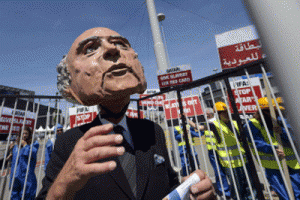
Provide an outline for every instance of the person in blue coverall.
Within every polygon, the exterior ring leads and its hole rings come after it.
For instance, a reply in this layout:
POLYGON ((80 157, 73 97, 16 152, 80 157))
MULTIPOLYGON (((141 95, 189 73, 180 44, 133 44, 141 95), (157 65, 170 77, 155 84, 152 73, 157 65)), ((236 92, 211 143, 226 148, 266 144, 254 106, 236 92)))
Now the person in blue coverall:
POLYGON ((57 125, 54 130, 54 134, 56 133, 54 140, 51 140, 51 138, 49 138, 46 144, 45 154, 45 158, 44 169, 46 172, 47 165, 51 158, 51 154, 53 150, 54 146, 54 144, 56 136, 57 135, 61 134, 63 131, 63 126, 61 124, 57 124, 57 125))
MULTIPOLYGON (((231 194, 230 189, 223 166, 220 164, 219 159, 217 152, 214 154, 214 150, 213 149, 216 151, 216 139, 213 133, 213 132, 208 130, 207 126, 198 125, 198 127, 197 128, 195 123, 189 120, 188 119, 188 123, 196 130, 200 130, 201 136, 205 135, 206 142, 206 146, 208 151, 208 155, 210 160, 210 162, 214 170, 216 181, 216 187, 217 185, 216 192, 217 192, 219 196, 223 196, 223 192, 219 175, 220 174, 225 195, 226 199, 230 199, 231 198, 231 194), (218 171, 217 165, 219 166, 219 170, 218 171), (215 155, 216 153, 216 157, 215 156, 215 155)), ((214 116, 214 112, 212 108, 206 108, 206 110, 207 120, 209 124, 215 120, 214 116)))
MULTIPOLYGON (((187 176, 187 169, 189 169, 190 165, 188 161, 188 153, 192 154, 193 156, 193 152, 188 152, 187 151, 186 145, 183 134, 183 128, 182 123, 180 126, 176 126, 174 129, 175 138, 178 142, 178 147, 181 159, 182 173, 183 176, 187 176)), ((190 133, 192 138, 192 140, 194 140, 194 137, 199 137, 199 135, 195 130, 194 128, 189 125, 187 125, 187 130, 191 132, 190 133)), ((194 145, 194 141, 191 142, 193 143, 190 143, 192 148, 194 148, 194 153, 198 167, 200 165, 199 163, 198 156, 198 155, 194 147, 192 147, 194 145)))
POLYGON ((11 200, 18 200, 22 198, 23 190, 28 164, 30 162, 25 192, 25 197, 24 199, 28 200, 34 199, 36 195, 37 185, 37 180, 34 172, 36 165, 37 155, 39 144, 36 140, 32 145, 32 135, 33 133, 30 127, 25 126, 23 134, 23 138, 21 140, 20 137, 21 133, 19 133, 16 142, 10 145, 11 153, 8 158, 12 157, 10 180, 9 188, 13 187, 12 188, 11 200), (21 148, 17 159, 19 145, 21 142, 21 148), (28 161, 31 149, 32 149, 31 159, 28 161), (16 169, 14 180, 13 182, 13 174, 16 169))
MULTIPOLYGON (((260 116, 258 112, 254 114, 254 118, 249 120, 249 126, 251 130, 255 144, 261 159, 262 164, 265 169, 266 176, 272 189, 275 191, 281 200, 285 200, 289 199, 289 197, 279 170, 279 168, 274 156, 269 139, 266 138, 266 131, 264 127, 260 116), (269 159, 263 159, 267 157, 269 159)), ((296 200, 300 200, 300 166, 296 159, 287 136, 287 133, 283 125, 282 120, 278 115, 276 110, 277 118, 277 122, 280 127, 273 127, 272 120, 270 115, 270 111, 268 106, 266 98, 262 98, 258 101, 262 110, 265 121, 266 121, 267 127, 271 136, 273 145, 275 146, 277 155, 278 155, 279 159, 285 157, 288 167, 293 189, 296 200), (274 134, 273 130, 280 132, 282 132, 281 137, 282 142, 284 151, 277 149, 277 145, 278 143, 274 134)), ((246 123, 244 129, 249 141, 251 141, 250 136, 246 123)), ((288 123, 287 125, 292 137, 291 127, 288 123)), ((280 106, 280 109, 284 109, 284 108, 280 106)))

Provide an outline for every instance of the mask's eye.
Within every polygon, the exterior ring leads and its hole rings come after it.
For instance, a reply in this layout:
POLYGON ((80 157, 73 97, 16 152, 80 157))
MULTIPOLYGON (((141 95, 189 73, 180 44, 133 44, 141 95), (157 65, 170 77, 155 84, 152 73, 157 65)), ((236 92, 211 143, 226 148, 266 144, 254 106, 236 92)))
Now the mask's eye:
POLYGON ((84 50, 85 54, 89 54, 92 53, 100 47, 98 46, 100 46, 98 42, 95 42, 91 41, 89 42, 85 45, 84 50))
POLYGON ((115 46, 120 48, 123 49, 128 49, 129 48, 128 45, 121 41, 115 41, 113 42, 115 46))

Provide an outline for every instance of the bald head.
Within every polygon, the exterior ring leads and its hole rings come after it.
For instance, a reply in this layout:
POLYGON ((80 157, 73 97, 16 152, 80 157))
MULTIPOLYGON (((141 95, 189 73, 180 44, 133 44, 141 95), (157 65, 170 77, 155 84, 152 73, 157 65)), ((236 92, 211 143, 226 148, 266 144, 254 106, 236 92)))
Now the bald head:
POLYGON ((69 85, 66 89, 66 93, 74 98, 78 102, 84 105, 100 105, 117 100, 122 101, 124 100, 129 101, 130 95, 137 93, 143 93, 146 88, 146 83, 143 68, 137 57, 137 55, 126 38, 123 37, 116 32, 107 28, 100 27, 90 29, 81 34, 73 43, 67 55, 66 62, 67 69, 71 80, 69 85))

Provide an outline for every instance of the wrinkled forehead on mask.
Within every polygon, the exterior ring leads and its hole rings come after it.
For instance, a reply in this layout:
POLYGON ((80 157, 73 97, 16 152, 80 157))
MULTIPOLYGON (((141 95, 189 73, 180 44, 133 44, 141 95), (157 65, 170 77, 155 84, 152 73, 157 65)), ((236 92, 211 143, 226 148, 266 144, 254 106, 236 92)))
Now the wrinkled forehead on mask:
POLYGON ((125 39, 125 38, 118 33, 108 28, 102 27, 96 27, 98 28, 94 28, 87 30, 77 37, 73 43, 68 53, 67 58, 67 62, 70 61, 72 61, 74 58, 78 53, 78 47, 82 44, 88 39, 95 38, 108 37, 106 36, 117 37, 121 37, 125 39))

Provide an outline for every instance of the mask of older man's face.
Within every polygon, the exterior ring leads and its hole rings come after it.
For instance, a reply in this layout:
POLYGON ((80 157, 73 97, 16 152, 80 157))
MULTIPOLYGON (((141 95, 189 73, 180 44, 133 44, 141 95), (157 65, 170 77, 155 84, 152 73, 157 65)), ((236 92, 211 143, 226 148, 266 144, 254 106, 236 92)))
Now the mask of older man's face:
POLYGON ((106 28, 95 28, 86 31, 75 40, 67 56, 67 66, 71 76, 71 83, 68 90, 77 101, 85 105, 97 105, 105 101, 128 98, 132 94, 141 93, 147 88, 142 65, 137 58, 137 55, 126 39, 114 31, 106 28))

